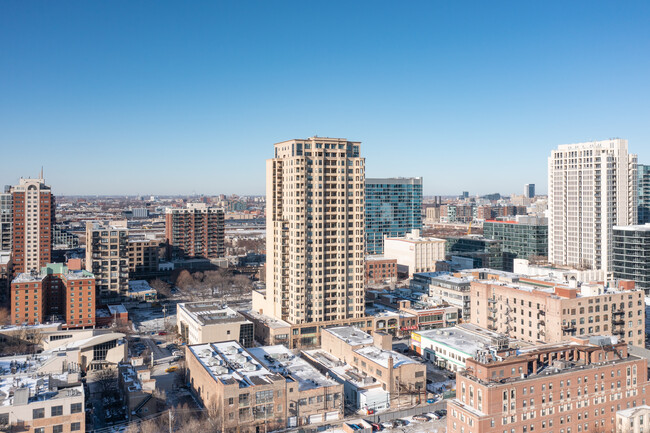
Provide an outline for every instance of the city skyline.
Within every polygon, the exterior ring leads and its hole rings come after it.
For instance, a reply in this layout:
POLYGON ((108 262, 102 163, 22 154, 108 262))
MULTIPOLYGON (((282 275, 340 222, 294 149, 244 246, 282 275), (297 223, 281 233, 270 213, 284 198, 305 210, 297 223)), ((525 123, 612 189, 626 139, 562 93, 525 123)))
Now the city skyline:
POLYGON ((465 190, 478 195, 495 192, 520 194, 523 184, 536 183, 539 194, 546 194, 546 157, 561 144, 621 137, 630 141, 630 152, 639 154, 639 163, 649 162, 643 151, 650 141, 644 122, 648 117, 649 30, 645 24, 650 5, 639 1, 622 8, 615 3, 482 4, 414 3, 404 6, 331 3, 315 5, 223 4, 200 2, 179 9, 172 3, 13 2, 1 6, 0 38, 5 54, 0 72, 0 142, 11 165, 4 170, 3 183, 13 183, 45 166, 46 177, 57 195, 236 193, 262 195, 264 190, 264 165, 270 144, 288 139, 313 136, 346 137, 366 143, 367 177, 423 176, 423 195, 450 195, 465 190), (604 21, 612 31, 602 31, 604 21))

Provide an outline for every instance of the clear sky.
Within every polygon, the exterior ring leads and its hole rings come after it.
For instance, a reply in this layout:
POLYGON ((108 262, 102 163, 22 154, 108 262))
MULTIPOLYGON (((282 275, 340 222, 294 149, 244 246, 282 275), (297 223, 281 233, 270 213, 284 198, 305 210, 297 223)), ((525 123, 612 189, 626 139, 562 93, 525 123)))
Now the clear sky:
POLYGON ((264 194, 265 160, 272 156, 274 142, 317 135, 361 140, 368 177, 423 176, 425 194, 491 193, 522 193, 524 183, 536 183, 539 192, 546 192, 547 156, 559 144, 615 137, 626 138, 640 162, 650 163, 650 2, 546 1, 259 1, 28 1, 0 2, 0 184, 14 184, 20 176, 36 176, 42 164, 55 194, 264 194))

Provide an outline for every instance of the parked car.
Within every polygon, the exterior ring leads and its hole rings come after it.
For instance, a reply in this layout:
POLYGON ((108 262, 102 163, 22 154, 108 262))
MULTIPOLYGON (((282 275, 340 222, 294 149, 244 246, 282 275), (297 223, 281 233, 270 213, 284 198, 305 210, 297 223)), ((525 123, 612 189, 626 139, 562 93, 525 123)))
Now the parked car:
POLYGON ((431 420, 431 418, 429 416, 425 415, 421 414, 423 415, 416 415, 412 417, 414 420, 419 421, 426 422, 431 420))
POLYGON ((401 419, 396 419, 392 421, 392 426, 395 427, 400 427, 405 426, 409 423, 405 420, 401 419))
POLYGON ((446 410, 438 410, 433 413, 440 419, 446 416, 447 412, 446 410))
POLYGON ((159 336, 163 336, 167 335, 167 332, 163 331, 162 331, 158 333, 159 336))
POLYGON ((437 401, 435 398, 430 398, 425 401, 429 404, 434 403, 437 401))
POLYGON ((381 424, 377 423, 371 423, 372 429, 374 431, 379 431, 383 430, 383 426, 381 424))
POLYGON ((178 370, 178 367, 176 366, 170 366, 172 367, 168 367, 165 371, 167 373, 169 373, 174 372, 178 370))

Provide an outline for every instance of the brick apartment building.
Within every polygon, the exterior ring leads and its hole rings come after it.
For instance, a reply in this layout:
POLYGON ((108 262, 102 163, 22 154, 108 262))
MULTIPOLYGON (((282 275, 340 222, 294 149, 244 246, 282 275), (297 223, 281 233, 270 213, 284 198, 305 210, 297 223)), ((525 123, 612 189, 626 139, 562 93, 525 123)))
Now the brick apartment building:
POLYGON ((11 282, 11 299, 12 307, 11 316, 12 324, 18 325, 27 324, 31 325, 43 323, 52 319, 65 321, 64 327, 69 328, 91 327, 95 325, 95 276, 86 270, 72 271, 62 264, 49 264, 42 268, 40 273, 21 273, 11 282))
MULTIPOLYGON (((471 281, 471 323, 524 341, 554 343, 562 341, 571 336, 611 334, 633 345, 644 347, 645 341, 645 306, 643 290, 608 289, 596 284, 583 284, 579 288, 547 280, 539 280, 515 277, 510 281, 497 280, 471 281)), ((509 277, 503 273, 505 279, 509 277)))
POLYGON ((617 412, 646 404, 647 374, 647 359, 629 353, 627 344, 605 337, 577 338, 557 344, 537 346, 526 349, 497 351, 484 350, 475 357, 466 360, 466 370, 457 373, 456 398, 448 402, 447 433, 515 432, 519 433, 552 432, 567 433, 596 432, 614 432, 617 412))
POLYGON ((337 420, 343 417, 343 386, 321 374, 306 362, 293 354, 285 346, 271 346, 247 349, 233 341, 189 346, 187 352, 187 363, 188 377, 192 391, 205 407, 214 413, 213 418, 220 423, 220 430, 225 433, 270 431, 328 420, 337 420))
POLYGON ((380 284, 390 282, 395 282, 397 279, 397 260, 393 258, 385 258, 379 255, 366 256, 365 265, 365 280, 366 284, 380 284))
POLYGON ((45 185, 44 180, 40 179, 20 179, 19 185, 13 186, 11 190, 13 203, 13 236, 12 249, 13 271, 14 275, 37 270, 51 261, 52 249, 52 230, 54 222, 55 208, 54 199, 49 186, 45 185))
POLYGON ((165 235, 169 248, 169 255, 172 259, 195 258, 216 258, 223 257, 225 253, 224 235, 225 229, 224 211, 220 208, 208 206, 204 203, 188 203, 185 208, 167 208, 165 215, 165 235))

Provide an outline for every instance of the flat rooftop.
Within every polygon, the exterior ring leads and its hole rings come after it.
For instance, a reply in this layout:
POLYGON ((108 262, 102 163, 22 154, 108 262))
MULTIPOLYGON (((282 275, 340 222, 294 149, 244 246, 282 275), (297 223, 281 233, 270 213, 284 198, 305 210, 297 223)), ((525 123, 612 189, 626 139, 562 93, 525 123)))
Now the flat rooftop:
POLYGON ((419 364, 419 363, 406 356, 394 351, 384 350, 374 346, 367 346, 356 350, 354 352, 367 359, 387 368, 389 365, 389 358, 393 358, 393 368, 397 368, 403 365, 410 364, 419 364))
POLYGON ((275 373, 283 375, 287 374, 297 381, 299 386, 299 390, 302 391, 339 385, 336 381, 328 378, 322 374, 314 367, 282 345, 251 348, 247 350, 269 370, 275 373))
POLYGON ((423 331, 414 331, 413 333, 442 344, 453 349, 461 352, 471 357, 475 356, 478 350, 482 349, 495 344, 496 339, 508 338, 502 335, 474 325, 466 324, 462 324, 457 326, 423 331))
POLYGON ((194 303, 180 303, 177 308, 182 310, 193 319, 203 325, 207 325, 234 322, 242 322, 247 321, 243 316, 233 309, 228 307, 224 307, 223 302, 196 302, 194 303))
POLYGON ((247 310, 243 311, 246 315, 265 324, 270 328, 276 329, 277 328, 289 328, 292 326, 288 322, 278 319, 272 317, 258 312, 253 310, 247 310))
POLYGON ((343 326, 339 327, 326 328, 322 331, 328 332, 340 339, 345 341, 349 344, 353 346, 362 345, 373 344, 373 339, 371 335, 357 328, 349 326, 343 326))
POLYGON ((614 230, 635 231, 650 231, 650 223, 646 223, 646 224, 633 225, 627 226, 614 226, 613 228, 614 230))
POLYGON ((45 374, 38 370, 50 361, 57 355, 52 352, 44 352, 36 355, 25 355, 0 358, 0 406, 12 406, 15 402, 14 396, 16 391, 22 388, 29 388, 29 395, 28 402, 47 400, 77 396, 83 396, 83 386, 78 381, 77 372, 71 376, 68 372, 53 374, 45 374))
POLYGON ((238 383, 240 388, 272 384, 275 380, 279 380, 283 377, 272 372, 264 366, 258 361, 238 343, 234 341, 215 343, 197 345, 189 346, 189 349, 216 381, 220 382, 226 385, 230 385, 238 383))
POLYGON ((345 363, 333 355, 326 352, 320 349, 303 351, 304 354, 320 364, 322 366, 341 380, 346 381, 359 388, 368 387, 379 386, 379 383, 376 378, 369 376, 353 367, 345 363))

